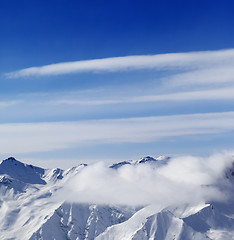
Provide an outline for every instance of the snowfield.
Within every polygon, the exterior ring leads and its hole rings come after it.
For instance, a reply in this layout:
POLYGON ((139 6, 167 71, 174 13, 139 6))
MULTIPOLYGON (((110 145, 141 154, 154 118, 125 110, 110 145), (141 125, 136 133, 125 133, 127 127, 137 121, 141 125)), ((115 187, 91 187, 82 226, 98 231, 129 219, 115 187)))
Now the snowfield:
MULTIPOLYGON (((171 201, 165 202, 162 197, 162 203, 153 201, 146 204, 123 204, 125 196, 119 196, 124 199, 118 204, 111 202, 104 203, 89 201, 85 202, 81 195, 83 193, 87 195, 85 191, 88 187, 77 192, 76 189, 81 188, 82 184, 77 176, 82 176, 89 167, 85 163, 67 170, 55 169, 49 170, 22 163, 11 157, 1 162, 0 167, 0 239, 5 240, 55 240, 89 240, 93 239, 100 240, 205 240, 234 240, 234 202, 233 198, 234 176, 234 165, 229 164, 219 179, 217 188, 220 192, 224 192, 224 199, 216 198, 204 201, 196 197, 197 192, 188 192, 188 201, 179 199, 174 192, 171 201), (71 201, 67 198, 65 188, 70 189, 74 188, 71 201), (79 202, 79 195, 83 200, 79 202), (197 201, 190 201, 193 197, 197 201)), ((173 159, 161 156, 158 158, 146 157, 137 161, 126 161, 108 166, 108 171, 118 172, 124 180, 122 169, 129 174, 136 170, 136 175, 139 170, 136 166, 147 166, 147 172, 151 173, 148 169, 163 169, 159 171, 161 175, 165 173, 164 166, 171 166, 173 159)), ((211 184, 203 184, 206 193, 211 188, 211 184)), ((155 183, 151 181, 152 195, 157 193, 153 187, 155 183)), ((179 182, 182 189, 184 180, 182 177, 179 182)), ((114 190, 118 188, 111 182, 114 190)), ((210 175, 217 175, 214 170, 210 175)), ((193 183, 188 183, 192 187, 193 183)), ((148 199, 157 199, 153 197, 148 199)))

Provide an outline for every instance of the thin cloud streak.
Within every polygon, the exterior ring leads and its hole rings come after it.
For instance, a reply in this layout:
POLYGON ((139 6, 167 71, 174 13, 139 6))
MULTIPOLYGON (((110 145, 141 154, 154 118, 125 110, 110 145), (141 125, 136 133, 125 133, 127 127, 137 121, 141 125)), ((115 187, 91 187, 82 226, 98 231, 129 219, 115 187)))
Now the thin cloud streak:
POLYGON ((182 101, 205 100, 227 100, 234 99, 234 89, 233 87, 231 88, 225 88, 208 90, 180 92, 168 94, 154 95, 137 96, 123 97, 122 98, 118 97, 118 99, 102 99, 104 100, 96 99, 92 100, 68 99, 63 99, 48 101, 48 103, 54 104, 77 105, 103 105, 131 103, 145 103, 149 102, 168 101, 182 101))
POLYGON ((85 72, 105 72, 120 71, 129 70, 152 69, 159 69, 157 70, 166 69, 193 69, 202 68, 215 65, 223 64, 227 64, 234 63, 234 49, 228 49, 230 50, 209 51, 197 52, 179 53, 175 53, 152 55, 133 56, 117 57, 90 60, 70 62, 59 63, 37 67, 32 67, 23 69, 18 71, 7 73, 6 76, 10 78, 27 77, 32 76, 55 75, 74 73, 85 72))
POLYGON ((19 104, 23 102, 22 100, 16 100, 14 101, 0 101, 0 107, 7 107, 19 104))
POLYGON ((173 76, 164 79, 164 82, 170 86, 188 86, 203 85, 207 86, 217 84, 234 83, 234 67, 233 62, 227 65, 215 66, 205 69, 200 69, 195 71, 191 71, 184 73, 172 75, 173 76))
POLYGON ((87 94, 77 99, 77 92, 55 92, 54 94, 42 93, 33 95, 29 94, 21 95, 17 96, 17 100, 9 101, 0 101, 0 107, 11 107, 17 105, 22 106, 31 105, 38 106, 42 106, 49 108, 54 105, 88 105, 92 106, 99 105, 125 104, 146 103, 152 102, 183 101, 211 100, 217 101, 220 100, 234 100, 234 87, 210 89, 207 90, 191 91, 176 92, 164 94, 150 95, 139 95, 137 96, 132 93, 127 96, 118 96, 114 90, 111 98, 110 96, 102 98, 98 94, 95 98, 93 93, 91 91, 91 95, 87 94), (62 94, 63 98, 59 98, 62 94), (41 96, 43 96, 43 101, 41 97, 41 96), (92 96, 92 100, 90 100, 91 96, 92 96))
POLYGON ((56 122, 34 123, 0 124, 0 130, 2 137, 0 141, 1 154, 6 154, 51 151, 60 149, 73 148, 84 145, 92 145, 112 143, 138 143, 159 141, 164 138, 181 136, 199 134, 208 134, 229 132, 234 130, 234 112, 223 112, 219 113, 194 114, 137 118, 113 119, 94 120, 74 122, 56 122))

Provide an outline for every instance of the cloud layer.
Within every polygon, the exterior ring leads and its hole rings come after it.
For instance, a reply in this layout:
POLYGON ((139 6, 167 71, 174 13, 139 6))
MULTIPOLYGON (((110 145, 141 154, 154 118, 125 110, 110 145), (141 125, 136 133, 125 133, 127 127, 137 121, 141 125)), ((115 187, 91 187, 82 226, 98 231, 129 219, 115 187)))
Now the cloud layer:
POLYGON ((219 154, 206 158, 190 157, 192 156, 173 158, 168 163, 156 168, 152 167, 153 165, 144 164, 136 165, 127 165, 122 167, 117 170, 110 169, 102 163, 98 163, 84 168, 78 175, 65 185, 65 195, 63 191, 63 194, 68 201, 101 204, 143 205, 150 204, 155 204, 161 207, 167 207, 171 205, 179 206, 179 204, 187 203, 192 204, 204 203, 208 201, 219 200, 223 201, 229 196, 218 188, 222 185, 226 183, 221 179, 225 179, 225 169, 230 166, 234 159, 230 154, 219 154))
POLYGON ((117 143, 138 143, 159 141, 164 138, 179 136, 203 134, 210 134, 228 132, 234 130, 234 112, 224 112, 222 113, 190 114, 184 115, 177 115, 153 117, 132 118, 114 119, 95 120, 71 122, 56 122, 34 123, 2 124, 0 126, 1 137, 0 142, 1 153, 6 154, 34 152, 58 150, 59 149, 73 148, 84 145, 91 145, 117 143))

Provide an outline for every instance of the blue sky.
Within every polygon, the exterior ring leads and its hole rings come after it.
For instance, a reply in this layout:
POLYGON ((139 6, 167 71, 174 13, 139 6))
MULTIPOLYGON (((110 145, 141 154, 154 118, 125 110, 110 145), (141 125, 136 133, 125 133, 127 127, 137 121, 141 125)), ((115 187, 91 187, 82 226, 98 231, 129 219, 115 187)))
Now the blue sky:
POLYGON ((233 149, 234 125, 234 69, 234 30, 233 1, 168 1, 64 1, 4 1, 0 1, 0 134, 1 159, 12 155, 21 160, 45 167, 60 167, 65 168, 84 162, 94 162, 100 160, 112 162, 125 159, 137 159, 146 155, 169 155, 186 154, 205 155, 215 152, 233 149))

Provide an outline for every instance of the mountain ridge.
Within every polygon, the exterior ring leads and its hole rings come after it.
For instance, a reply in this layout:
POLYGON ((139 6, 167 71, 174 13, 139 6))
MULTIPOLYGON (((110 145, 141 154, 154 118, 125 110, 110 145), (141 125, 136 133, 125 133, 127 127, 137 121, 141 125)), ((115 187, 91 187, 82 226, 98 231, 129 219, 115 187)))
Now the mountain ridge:
MULTIPOLYGON (((129 206, 105 204, 97 204, 70 202, 55 198, 56 194, 63 189, 63 185, 70 181, 76 176, 83 172, 88 165, 84 164, 65 170, 57 168, 53 169, 45 169, 22 163, 14 158, 10 157, 0 163, 0 239, 7 240, 11 239, 19 240, 23 239, 38 240, 55 240, 71 239, 90 240, 94 239, 99 240, 146 240, 150 239, 161 240, 201 240, 205 239, 222 240, 234 240, 234 203, 230 200, 229 202, 192 203, 175 205, 161 208, 153 204, 142 206, 129 206)), ((154 168, 159 168, 167 165, 171 158, 163 156, 156 158, 148 156, 136 161, 126 161, 114 164, 108 167, 111 169, 117 170, 125 166, 131 167, 145 165, 154 168)), ((233 184, 233 165, 224 176, 224 180, 233 184)))

